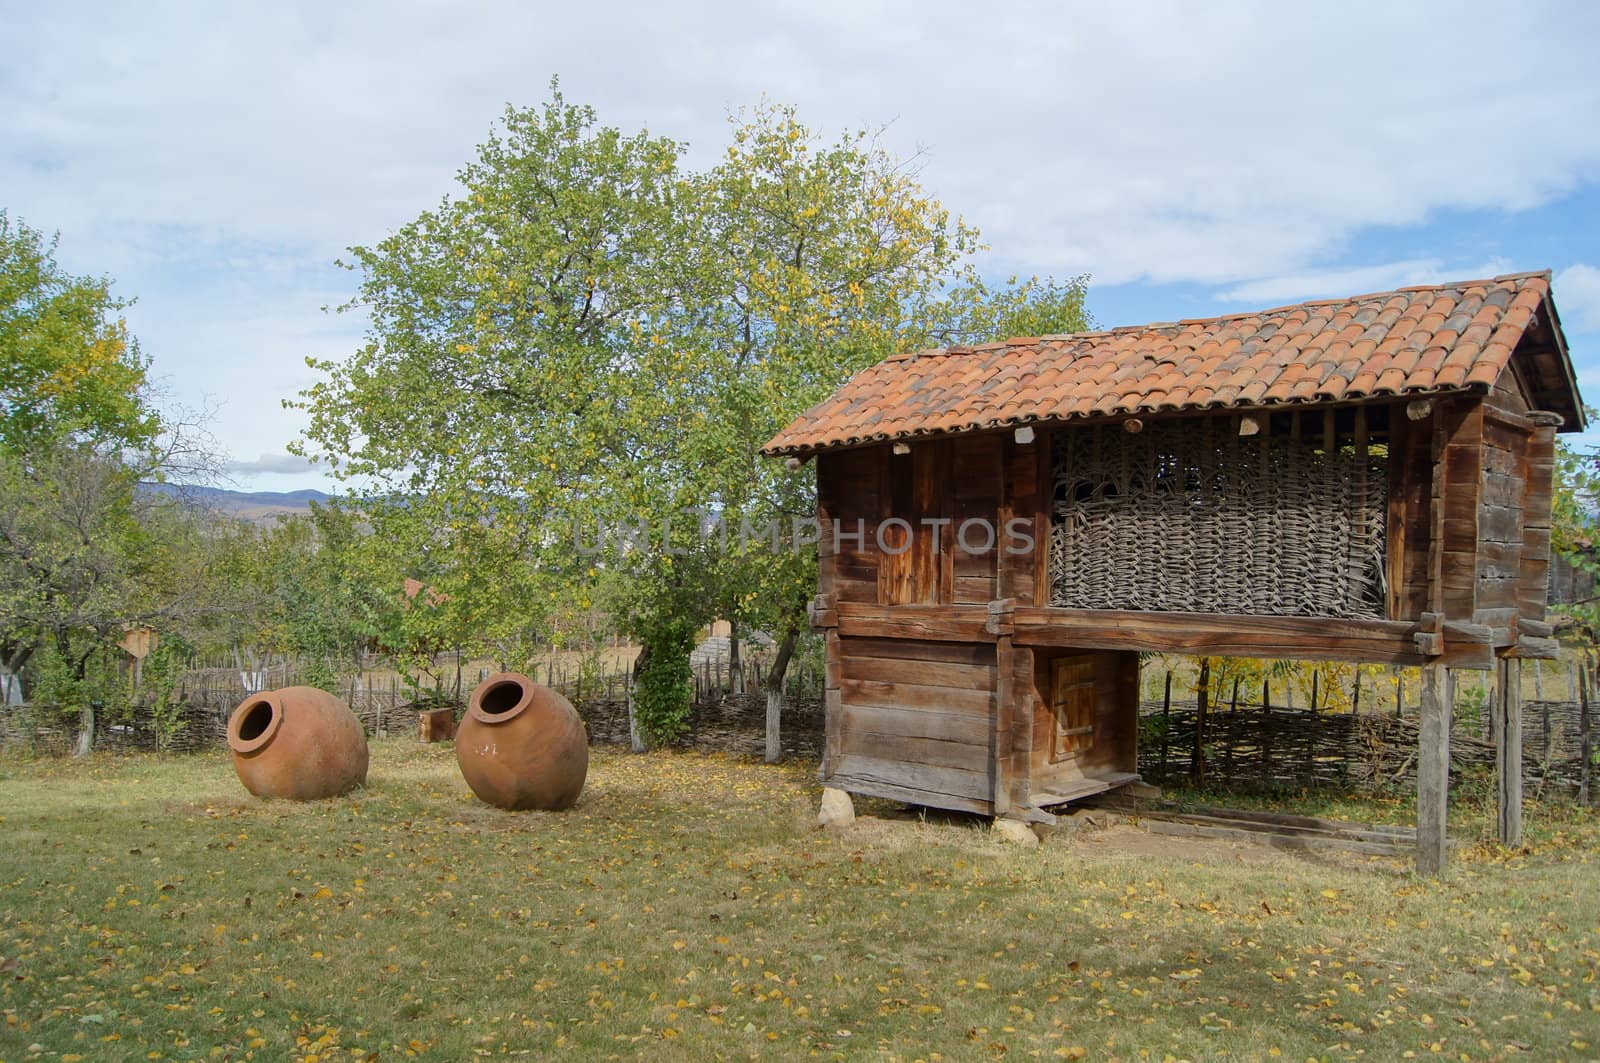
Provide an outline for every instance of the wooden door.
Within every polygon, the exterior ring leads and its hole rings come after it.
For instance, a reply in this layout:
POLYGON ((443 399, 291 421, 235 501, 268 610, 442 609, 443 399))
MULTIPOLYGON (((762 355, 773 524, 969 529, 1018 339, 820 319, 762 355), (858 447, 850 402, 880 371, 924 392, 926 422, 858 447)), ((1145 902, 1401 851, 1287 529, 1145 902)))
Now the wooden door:
POLYGON ((1058 658, 1052 662, 1050 697, 1050 708, 1054 719, 1053 738, 1050 756, 1051 762, 1059 762, 1075 758, 1092 748, 1097 702, 1095 658, 1091 655, 1058 658))

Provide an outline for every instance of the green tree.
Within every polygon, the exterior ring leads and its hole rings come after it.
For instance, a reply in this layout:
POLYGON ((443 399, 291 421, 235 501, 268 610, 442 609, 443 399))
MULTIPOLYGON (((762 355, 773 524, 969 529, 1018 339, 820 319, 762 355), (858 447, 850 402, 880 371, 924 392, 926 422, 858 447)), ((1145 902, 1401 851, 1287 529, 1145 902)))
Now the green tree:
POLYGON ((602 504, 598 485, 637 463, 636 438, 621 431, 632 395, 651 393, 636 376, 651 355, 652 323, 663 314, 659 264, 672 240, 678 147, 673 141, 601 127, 590 109, 567 104, 557 90, 543 108, 506 111, 502 123, 460 175, 460 192, 374 247, 353 249, 353 266, 363 278, 353 308, 371 315, 369 342, 349 360, 310 363, 327 375, 298 404, 311 414, 306 446, 363 489, 360 501, 377 541, 448 598, 446 642, 486 641, 499 649, 525 650, 547 632, 547 614, 579 594, 591 563, 576 556, 563 529, 602 504))
POLYGON ((54 440, 69 437, 111 448, 148 446, 157 439, 161 421, 147 399, 147 363, 119 313, 129 304, 113 296, 105 278, 75 277, 62 270, 54 259, 55 242, 0 210, 0 447, 15 453, 47 446, 54 440))
MULTIPOLYGON (((1579 451, 1558 441, 1556 460, 1556 478, 1552 507, 1552 551, 1575 569, 1600 579, 1600 453, 1579 451)), ((1591 598, 1557 606, 1566 627, 1579 635, 1592 656, 1594 647, 1600 646, 1600 600, 1591 598)))
MULTIPOLYGON (((361 502, 375 536, 392 555, 411 558, 450 599, 455 637, 505 643, 551 633, 559 606, 594 595, 606 576, 617 619, 644 644, 643 682, 661 687, 639 700, 641 738, 666 742, 681 731, 689 705, 683 682, 693 633, 716 615, 776 634, 786 662, 800 633, 815 574, 814 551, 768 551, 764 536, 702 536, 693 529, 702 520, 784 529, 815 512, 812 476, 760 458, 760 444, 857 370, 905 347, 984 339, 1001 329, 1061 330, 1084 324, 1081 281, 985 284, 972 264, 978 236, 928 195, 906 168, 864 132, 826 141, 802 125, 792 109, 766 104, 734 119, 727 155, 705 172, 684 172, 677 143, 642 132, 626 136, 556 93, 542 108, 510 111, 461 176, 458 193, 378 245, 352 252, 363 282, 354 306, 372 315, 369 342, 348 360, 311 363, 326 376, 301 398, 310 420, 306 447, 367 488, 361 502), (572 531, 644 520, 650 535, 607 539, 595 557, 576 550, 572 531)), ((776 714, 784 675, 778 668, 768 702, 776 714)))
MULTIPOLYGON (((973 266, 979 236, 920 187, 907 163, 883 150, 869 131, 826 140, 802 123, 793 108, 764 104, 735 119, 730 150, 716 167, 687 181, 683 199, 689 227, 688 268, 668 344, 685 353, 686 370, 669 378, 671 406, 680 413, 655 481, 665 504, 721 514, 759 528, 790 529, 816 512, 813 473, 761 458, 758 448, 801 411, 824 398, 853 373, 900 350, 950 342, 979 342, 999 335, 1082 330, 1084 280, 986 283, 973 266)), ((771 551, 765 543, 738 539, 721 548, 710 572, 720 610, 742 629, 763 628, 776 636, 779 648, 767 682, 768 760, 780 756, 778 721, 787 666, 805 624, 805 604, 815 584, 814 550, 771 551)))
POLYGON ((24 456, 0 450, 0 666, 17 675, 32 661, 37 678, 48 677, 40 696, 80 715, 81 752, 92 748, 96 723, 91 705, 104 697, 103 671, 110 650, 130 624, 160 626, 180 623, 205 609, 204 536, 196 528, 191 514, 172 499, 137 491, 144 469, 87 443, 63 440, 24 456))
POLYGON ((30 664, 42 694, 82 713, 81 749, 92 747, 95 725, 91 706, 105 695, 105 675, 116 659, 112 647, 128 624, 168 622, 193 614, 202 595, 196 560, 206 539, 188 512, 170 498, 138 490, 141 482, 160 478, 175 466, 205 464, 190 425, 165 421, 156 408, 146 375, 148 364, 119 314, 128 304, 112 295, 108 279, 70 276, 54 260, 55 243, 0 210, 0 668, 17 675, 30 664))

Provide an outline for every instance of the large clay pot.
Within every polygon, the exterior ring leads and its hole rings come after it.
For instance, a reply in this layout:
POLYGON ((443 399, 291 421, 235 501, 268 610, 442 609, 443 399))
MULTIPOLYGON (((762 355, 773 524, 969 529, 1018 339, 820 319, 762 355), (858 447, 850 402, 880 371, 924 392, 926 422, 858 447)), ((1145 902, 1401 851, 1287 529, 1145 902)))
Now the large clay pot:
POLYGON ((473 690, 456 736, 456 755, 463 775, 473 792, 485 802, 509 810, 563 810, 577 802, 585 781, 588 763, 587 732, 581 719, 567 698, 521 674, 508 672, 489 676, 473 690))
POLYGON ((363 728, 351 709, 336 697, 318 688, 299 686, 264 692, 245 698, 229 719, 227 738, 236 772, 244 786, 254 795, 309 801, 343 794, 365 782, 369 761, 368 745, 363 728))

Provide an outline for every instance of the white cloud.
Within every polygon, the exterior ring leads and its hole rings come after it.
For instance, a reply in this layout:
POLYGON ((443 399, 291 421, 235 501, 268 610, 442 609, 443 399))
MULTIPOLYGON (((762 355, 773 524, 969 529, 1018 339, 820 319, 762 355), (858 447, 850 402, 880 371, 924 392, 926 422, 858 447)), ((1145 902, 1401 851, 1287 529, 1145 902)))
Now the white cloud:
MULTIPOLYGON (((109 272, 141 300, 136 321, 147 348, 182 387, 230 397, 218 435, 241 454, 280 450, 299 422, 276 406, 303 379, 302 355, 349 350, 355 329, 321 324, 316 307, 343 294, 325 266, 349 244, 372 243, 442 197, 506 103, 537 104, 557 73, 570 100, 593 103, 607 123, 679 137, 705 162, 724 144, 726 112, 768 93, 825 130, 888 123, 886 145, 904 154, 925 147, 924 184, 984 231, 997 269, 1093 273, 1097 283, 1194 280, 1267 302, 1405 283, 1449 266, 1420 256, 1341 275, 1307 270, 1336 257, 1360 228, 1413 224, 1445 209, 1531 208, 1600 175, 1600 97, 1590 52, 1600 33, 1600 5, 1578 1, 1517 5, 1471 0, 1444 8, 1376 1, 1307 6, 1249 2, 1068 5, 1029 0, 987 9, 964 3, 791 0, 761 9, 744 3, 556 5, 507 0, 469 5, 283 2, 271 5, 59 3, 8 10, 6 62, 0 65, 0 206, 63 236, 62 257, 76 271, 109 272)), ((1585 312, 1561 289, 1569 317, 1585 312)))
POLYGON ((1415 285, 1434 284, 1471 279, 1488 278, 1513 271, 1511 262, 1498 258, 1475 266, 1448 266, 1439 258, 1405 260, 1362 267, 1302 272, 1244 282, 1218 294, 1217 298, 1225 302, 1248 303, 1287 302, 1321 298, 1332 298, 1415 285))
POLYGON ((255 460, 234 460, 223 463, 222 471, 230 475, 285 474, 311 473, 315 467, 305 458, 285 453, 263 453, 255 460))
POLYGON ((1600 125, 1571 118, 1600 110, 1600 88, 1585 55, 1600 32, 1600 5, 1455 4, 1447 17, 1421 5, 1010 5, 1000 15, 961 5, 790 4, 764 14, 724 1, 685 15, 677 4, 600 12, 583 5, 486 4, 467 8, 376 4, 238 6, 46 5, 10 17, 9 76, 0 75, 1 183, 45 225, 122 232, 133 254, 160 255, 176 232, 255 240, 326 256, 353 242, 369 242, 438 198, 506 102, 537 102, 551 73, 563 73, 569 97, 596 103, 608 121, 688 138, 704 153, 717 150, 725 110, 769 92, 825 127, 894 121, 888 139, 903 150, 927 144, 929 185, 977 221, 1005 258, 1052 270, 1092 270, 1104 283, 1139 278, 1220 282, 1292 270, 1336 245, 1353 226, 1413 222, 1442 207, 1533 206, 1600 170, 1600 125))
POLYGON ((1561 314, 1564 332, 1600 331, 1600 268, 1580 262, 1560 271, 1553 278, 1552 287, 1555 300, 1561 314))

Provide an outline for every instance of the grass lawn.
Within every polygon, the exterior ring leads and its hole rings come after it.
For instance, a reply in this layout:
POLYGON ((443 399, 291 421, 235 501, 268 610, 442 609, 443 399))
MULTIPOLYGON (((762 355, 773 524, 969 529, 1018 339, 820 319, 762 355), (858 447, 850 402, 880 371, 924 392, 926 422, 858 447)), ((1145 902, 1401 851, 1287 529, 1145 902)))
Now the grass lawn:
MULTIPOLYGON (((0 1059, 464 1059, 577 1050, 589 1056, 694 1059, 765 1057, 1197 1059, 1221 1058, 1600 1058, 1600 827, 1591 813, 1530 806, 1531 850, 1516 855, 1469 843, 1444 882, 1420 881, 1396 861, 1157 837, 1127 827, 1053 838, 1037 851, 1004 846, 973 821, 869 818, 838 834, 812 828, 817 793, 811 765, 775 768, 719 755, 596 751, 584 800, 568 814, 504 814, 475 802, 458 776, 452 750, 395 739, 374 744, 370 787, 351 798, 303 806, 254 800, 236 783, 225 755, 0 762, 0 1059)), ((1318 807, 1366 819, 1405 818, 1402 805, 1346 801, 1318 807)), ((1485 807, 1455 808, 1464 837, 1486 832, 1485 807)))

